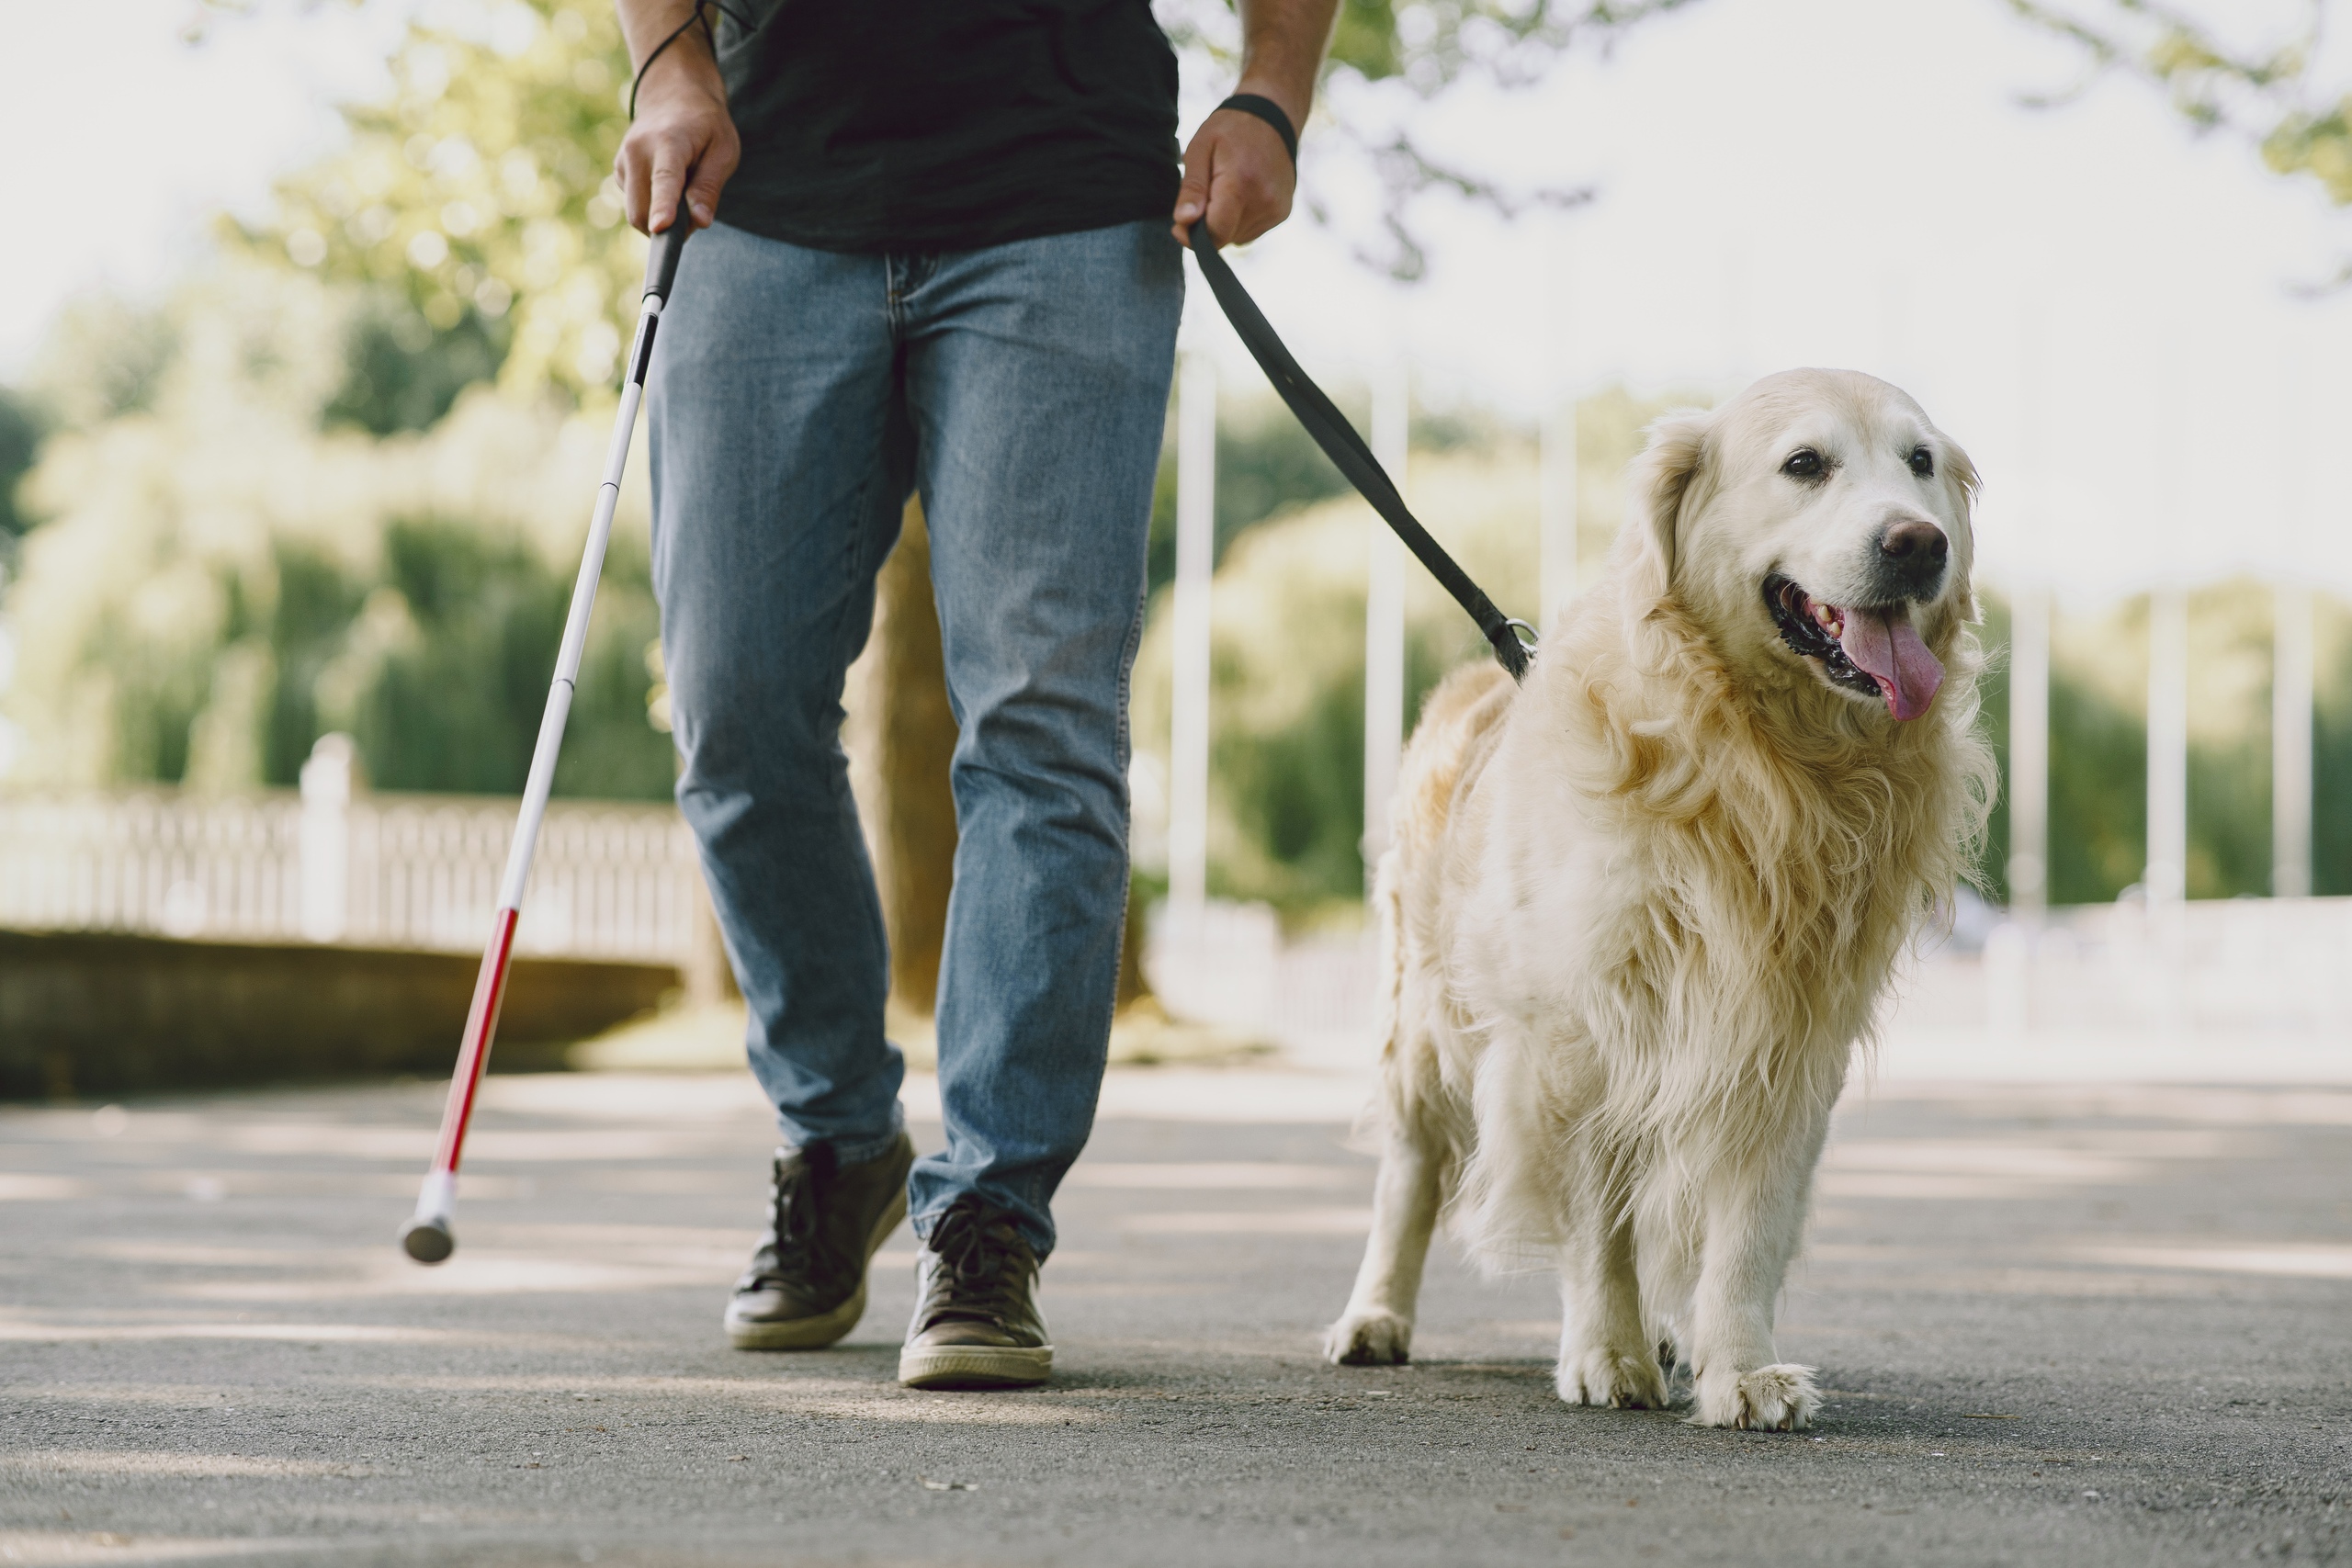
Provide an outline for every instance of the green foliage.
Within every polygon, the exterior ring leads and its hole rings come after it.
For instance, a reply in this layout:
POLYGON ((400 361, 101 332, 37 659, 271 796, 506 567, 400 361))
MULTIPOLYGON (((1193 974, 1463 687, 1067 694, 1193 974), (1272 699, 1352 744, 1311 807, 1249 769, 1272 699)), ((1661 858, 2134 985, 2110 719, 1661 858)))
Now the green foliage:
POLYGON ((2105 902, 2142 878, 2146 849, 2146 749, 2144 707, 2133 712, 2087 682, 2067 678, 2054 660, 2050 702, 2051 743, 2049 891, 2052 903, 2105 902))
POLYGON ((345 340, 345 378, 321 413, 326 426, 352 426, 379 436, 424 430, 445 415, 466 387, 494 378, 503 358, 509 336, 503 323, 469 311, 449 331, 434 333, 420 313, 378 295, 356 316, 345 340))
MULTIPOLYGON (((346 107, 347 146, 281 185, 277 217, 257 230, 223 229, 232 263, 194 277, 160 309, 92 300, 62 320, 25 403, 0 403, 0 549, 32 519, 7 598, 23 657, 6 703, 30 742, 18 776, 61 782, 175 781, 222 790, 290 782, 322 729, 352 729, 380 786, 509 790, 519 784, 603 434, 564 410, 605 406, 635 307, 644 242, 625 228, 608 168, 622 130, 627 61, 607 0, 493 0, 473 12, 426 11, 393 51, 388 96, 346 107), (31 459, 33 406, 54 432, 31 459)), ((1332 68, 1432 93, 1471 68, 1508 79, 1531 75, 1577 33, 1612 30, 1683 0, 1346 1, 1332 68)), ((1354 838, 1331 759, 1358 741, 1360 674, 1335 669, 1299 710, 1317 716, 1263 752, 1222 753, 1244 781, 1237 818, 1268 852, 1235 882, 1352 890, 1354 838)), ((641 482, 633 478, 575 705, 559 789, 620 795, 667 793, 671 752, 646 723, 643 651, 655 627, 643 559, 641 482)), ((1219 552, 1266 514, 1339 491, 1337 477, 1283 414, 1236 425, 1223 457, 1219 552)), ((1427 632, 1415 621, 1414 694, 1471 647, 1464 626, 1427 632)), ((1390 148, 1380 165, 1476 196, 1483 187, 1390 148)))
POLYGON ((2313 893, 2333 896, 2352 895, 2352 605, 2324 599, 2315 608, 2317 680, 2315 683, 2313 753, 2313 893))
MULTIPOLYGON (((316 670, 308 726, 288 726, 282 740, 333 725, 356 739, 379 788, 519 794, 526 777, 570 596, 569 574, 546 559, 520 536, 447 518, 396 519, 385 530, 380 570, 374 581, 343 580, 311 595, 320 605, 348 604, 356 597, 360 609, 330 627, 324 617, 310 616, 313 636, 303 645, 292 637, 273 639, 316 670)), ((642 649, 658 633, 643 549, 626 547, 608 558, 601 612, 582 671, 558 777, 559 793, 621 798, 666 798, 673 780, 672 748, 646 724, 642 649)), ((298 766, 309 744, 284 745, 276 732, 273 764, 298 766)))
MULTIPOLYGON (((1231 544, 1246 530, 1292 508, 1348 491, 1347 481, 1287 410, 1270 395, 1249 402, 1220 401, 1216 459, 1214 558, 1221 563, 1231 544)), ((1148 584, 1154 593, 1172 581, 1175 570, 1177 468, 1173 400, 1157 477, 1149 536, 1148 584)))
POLYGON ((2352 205, 2352 91, 2312 80, 2328 0, 2299 0, 2299 20, 2267 42, 2247 45, 2230 42, 2201 20, 2155 0, 2105 0, 2089 7, 2035 0, 2007 0, 2016 14, 2079 45, 2093 73, 2120 70, 2162 88, 2180 113, 2200 127, 2234 129, 2253 137, 2267 165, 2278 174, 2314 177, 2336 205, 2352 205))
POLYGON ((87 428, 117 417, 147 411, 153 406, 164 370, 181 352, 181 327, 171 310, 139 307, 113 296, 97 295, 69 303, 51 327, 29 382, 51 414, 68 428, 87 428))
MULTIPOLYGON (((2050 897, 2057 905, 2106 901, 2141 880, 2145 860, 2147 601, 2143 596, 2099 612, 2061 611, 2054 619, 2051 679, 2050 897)), ((2202 590, 2190 598, 2188 894, 2196 899, 2262 895, 2269 892, 2271 865, 2271 592, 2265 584, 2242 580, 2202 590)), ((2352 892, 2352 615, 2340 605, 2323 605, 2314 745, 2314 887, 2320 892, 2352 892)), ((1998 662, 1984 687, 1985 725, 2007 772, 2008 671, 1998 662)), ((2006 798, 1996 807, 1984 868, 1996 897, 2005 897, 2009 821, 2006 798)), ((2007 649, 2008 606, 1988 598, 1984 633, 1989 648, 2007 649)))
MULTIPOLYGON (((321 732, 350 730, 380 787, 513 792, 522 784, 605 437, 603 416, 524 404, 478 387, 425 433, 389 439, 321 430, 321 414, 351 383, 340 349, 368 318, 348 290, 233 265, 192 280, 151 316, 114 311, 136 348, 163 341, 171 350, 135 379, 87 370, 138 359, 82 330, 74 355, 54 355, 44 400, 89 420, 52 434, 20 493, 40 525, 26 536, 6 602, 20 655, 6 705, 28 742, 15 775, 34 782, 99 784, 158 781, 223 790, 290 784, 321 732)), ((647 723, 643 650, 654 633, 640 471, 628 485, 556 787, 561 792, 658 797, 669 792, 670 743, 647 723)))
MULTIPOLYGON (((1510 88, 1540 81, 1564 55, 1581 44, 1604 49, 1632 25, 1692 2, 1690 0, 1340 0, 1323 75, 1399 88, 1424 98, 1438 97, 1468 75, 1510 88)), ((1567 208, 1590 199, 1589 190, 1549 187, 1529 191, 1510 189, 1475 166, 1435 159, 1362 94, 1324 94, 1317 102, 1317 142, 1367 165, 1380 193, 1380 239, 1359 246, 1358 257, 1407 282, 1425 274, 1428 254, 1413 211, 1419 197, 1435 189, 1510 217, 1531 205, 1567 208)), ((1222 73, 1238 72, 1240 32, 1231 15, 1235 0, 1178 0, 1157 10, 1179 51, 1204 56, 1222 73)), ((1314 221, 1325 221, 1326 212, 1310 180, 1301 209, 1314 221)))
POLYGON ((0 387, 0 566, 6 566, 15 541, 31 524, 17 504, 17 483, 31 468, 43 430, 44 421, 31 400, 0 387))
POLYGON ((1381 80, 1396 75, 1401 68, 1393 0, 1340 0, 1326 70, 1334 65, 1351 69, 1369 80, 1381 80))
MULTIPOLYGON (((280 186, 278 218, 264 231, 237 236, 259 254, 369 289, 381 300, 401 353, 430 352, 452 362, 434 377, 469 378, 494 367, 507 391, 608 397, 637 305, 646 244, 624 224, 609 166, 624 130, 628 60, 612 6, 605 0, 506 0, 484 9, 469 30, 413 24, 390 62, 394 90, 386 101, 345 107, 350 145, 280 186)), ((397 390, 363 349, 359 369, 369 381, 348 415, 369 430, 419 428, 418 411, 450 400, 443 389, 397 390)))
MULTIPOLYGON (((1211 887, 1218 896, 1270 901, 1295 921, 1358 898, 1362 888, 1363 615, 1371 513, 1351 496, 1288 506, 1228 532, 1213 589, 1211 887)), ((2147 603, 2144 597, 2096 612, 2062 608, 2052 627, 2050 894, 2059 905, 2109 901, 2142 878, 2145 856, 2147 603)), ((2200 899, 2267 893, 2270 863, 2270 589, 2240 581, 2191 594, 2188 893, 2200 899)), ((1529 615, 1534 572, 1534 460, 1523 444, 1489 434, 1444 456, 1419 447, 1412 466, 1416 510, 1510 612, 1529 615)), ((2352 894, 2352 606, 2323 605, 2315 745, 2315 890, 2352 894)), ((1642 400, 1612 389, 1578 404, 1580 558, 1596 562, 1622 523, 1622 470, 1639 446, 1641 428, 1673 400, 1642 400)), ((1487 654, 1471 625, 1423 572, 1408 569, 1408 713, 1448 669, 1487 654)), ((1137 747, 1165 758, 1170 651, 1168 594, 1158 588, 1135 682, 1137 747)), ((1983 638, 1995 656, 1983 690, 1985 731, 2007 768, 2009 608, 1988 594, 1983 638)), ((1996 898, 2005 898, 2009 819, 2005 797, 1995 807, 1983 869, 1996 898)), ((1248 454, 1253 411, 1238 410, 1221 436, 1220 462, 1235 446, 1248 454)), ((1261 452, 1235 460, 1279 472, 1261 452)))
MULTIPOLYGON (((1362 897, 1363 633, 1368 555, 1378 521, 1353 496, 1319 502, 1246 531, 1234 541, 1215 580, 1212 597, 1211 890, 1221 897, 1268 900, 1294 919, 1362 897)), ((1442 457, 1417 453, 1411 485, 1417 512, 1476 579, 1491 585, 1506 611, 1532 616, 1535 468, 1525 449, 1442 457)), ((1408 568, 1407 603, 1407 714, 1444 672, 1485 648, 1474 626, 1426 574, 1408 568)), ((1135 678, 1138 746, 1165 757, 1170 673, 1169 593, 1156 600, 1135 678)))
MULTIPOLYGON (((1536 77, 1563 51, 1588 37, 1605 41, 1625 28, 1656 15, 1690 4, 1688 0, 1340 0, 1324 73, 1343 72, 1373 81, 1402 77, 1425 95, 1443 89, 1468 70, 1479 70, 1511 85, 1536 77)), ((1171 37, 1180 47, 1200 49, 1224 62, 1235 64, 1237 28, 1200 27, 1179 10, 1165 18, 1171 37)))
MULTIPOLYGON (((1221 408, 1218 533, 1222 552, 1212 592, 1210 887, 1220 897, 1268 900, 1295 921, 1362 898, 1364 597, 1373 530, 1385 527, 1327 466, 1318 474, 1293 445, 1306 439, 1270 396, 1258 404, 1221 408), (1235 510, 1227 511, 1229 469, 1246 476, 1235 510)), ((1417 420, 1408 485, 1415 512, 1510 615, 1536 617, 1536 456, 1527 440, 1475 413, 1417 420)), ((1598 563, 1622 521, 1622 470, 1640 448, 1642 427, 1666 409, 1693 399, 1644 399, 1612 388, 1578 402, 1578 557, 1598 563)), ((1490 654, 1474 625, 1425 571, 1407 565, 1407 716, 1449 670, 1490 654)), ((1166 759, 1170 669, 1170 597, 1159 581, 1136 676, 1135 730, 1139 749, 1166 759)))
MULTIPOLYGON (((564 405, 608 405, 645 247, 623 224, 606 170, 621 131, 625 62, 612 8, 602 0, 501 0, 447 27, 411 26, 392 57, 390 96, 345 108, 348 146, 282 185, 277 219, 260 231, 223 230, 233 263, 193 278, 159 310, 88 301, 60 321, 32 389, 61 426, 23 490, 28 513, 51 518, 29 536, 9 601, 24 657, 7 704, 30 741, 20 776, 93 783, 157 779, 221 789, 290 783, 320 732, 350 729, 380 787, 511 791, 521 786, 603 443, 599 414, 571 421, 564 405), (504 399, 466 391, 496 377, 504 399)), ((609 561, 557 785, 562 793, 666 795, 673 770, 668 740, 647 724, 644 649, 655 630, 643 542, 639 484, 609 561)))

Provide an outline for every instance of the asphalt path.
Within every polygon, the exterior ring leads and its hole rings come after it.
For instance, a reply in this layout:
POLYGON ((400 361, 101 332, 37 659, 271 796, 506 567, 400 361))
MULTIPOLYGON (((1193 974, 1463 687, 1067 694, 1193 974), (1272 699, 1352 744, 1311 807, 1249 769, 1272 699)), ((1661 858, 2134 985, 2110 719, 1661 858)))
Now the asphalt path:
MULTIPOLYGON (((1795 1562, 2123 1564, 2352 1558, 2352 1091, 2337 1089, 1894 1087, 1848 1100, 1826 1159, 1805 1257, 1783 1303, 1781 1347, 1834 1390, 1814 1432, 1770 1436, 1693 1429, 1671 1416, 1567 1408, 1550 1391, 1555 1300, 1541 1279, 1482 1280, 1440 1250, 1410 1368, 1334 1370, 1313 1348, 1347 1292, 1366 1217, 1371 1164, 1345 1143, 1356 1085, 1295 1073, 1161 1069, 1114 1073, 1096 1140, 1059 1201, 1064 1243, 1045 1274, 1058 1375, 1043 1392, 915 1393, 892 1382, 914 1256, 904 1231, 883 1252, 866 1321, 832 1351, 755 1356, 725 1348, 718 1313, 757 1226, 770 1131, 746 1077, 565 1075, 494 1078, 470 1156, 455 1261, 427 1271, 392 1249, 431 1141, 440 1087, 411 1083, 0 1112, 0 1562, 1313 1564, 1795 1562)), ((916 1081, 917 1141, 940 1136, 916 1081)))

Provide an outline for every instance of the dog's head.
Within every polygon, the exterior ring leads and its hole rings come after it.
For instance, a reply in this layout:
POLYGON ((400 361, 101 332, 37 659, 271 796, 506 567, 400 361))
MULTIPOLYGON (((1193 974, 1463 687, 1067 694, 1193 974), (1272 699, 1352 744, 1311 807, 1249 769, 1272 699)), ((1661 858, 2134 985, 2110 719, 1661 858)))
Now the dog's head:
POLYGON ((1962 623, 1973 619, 1971 508, 1977 478, 1968 457, 1900 389, 1862 373, 1803 369, 1769 376, 1715 411, 1670 414, 1655 423, 1634 474, 1628 546, 1637 592, 1674 597, 1736 669, 1763 670, 1774 660, 1861 704, 1883 706, 1897 721, 1926 714, 1943 679, 1943 660, 1962 623))

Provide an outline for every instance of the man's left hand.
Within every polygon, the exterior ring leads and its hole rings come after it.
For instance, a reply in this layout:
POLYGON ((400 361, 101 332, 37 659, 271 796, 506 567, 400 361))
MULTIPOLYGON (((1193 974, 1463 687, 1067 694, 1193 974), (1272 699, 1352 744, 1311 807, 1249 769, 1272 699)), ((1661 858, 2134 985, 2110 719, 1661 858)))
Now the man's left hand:
MULTIPOLYGON (((1173 231, 1180 243, 1188 243, 1193 224, 1205 214, 1210 234, 1219 245, 1250 243, 1281 222, 1290 214, 1297 172, 1279 134, 1262 119, 1240 110, 1222 109, 1211 114, 1199 128, 1185 152, 1183 177, 1173 215, 1173 231)), ((1297 128, 1300 115, 1280 97, 1245 81, 1240 91, 1259 92, 1283 105, 1297 128)))

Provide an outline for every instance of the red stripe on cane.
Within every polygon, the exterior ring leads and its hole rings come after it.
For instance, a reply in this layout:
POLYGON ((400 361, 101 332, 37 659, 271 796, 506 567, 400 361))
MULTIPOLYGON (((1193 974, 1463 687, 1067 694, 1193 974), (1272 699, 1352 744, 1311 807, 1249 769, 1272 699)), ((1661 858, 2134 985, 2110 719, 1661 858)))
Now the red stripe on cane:
POLYGON ((503 999, 518 912, 511 908, 499 909, 478 977, 457 1069, 454 1073, 433 1170, 452 1175, 457 1171, 480 1082, 486 1065, 503 999))

